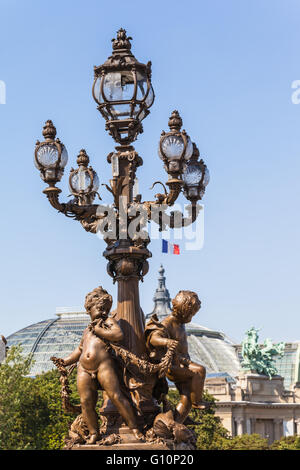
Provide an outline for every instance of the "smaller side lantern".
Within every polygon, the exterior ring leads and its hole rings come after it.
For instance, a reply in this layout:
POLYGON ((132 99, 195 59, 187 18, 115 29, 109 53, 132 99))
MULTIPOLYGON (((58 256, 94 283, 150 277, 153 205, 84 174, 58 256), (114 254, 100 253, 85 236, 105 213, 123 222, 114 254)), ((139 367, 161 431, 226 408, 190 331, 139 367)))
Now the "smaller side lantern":
POLYGON ((195 143, 193 143, 193 154, 191 158, 188 163, 187 163, 183 172, 182 177, 184 184, 183 189, 185 197, 192 202, 193 201, 201 200, 205 192, 206 187, 209 182, 209 171, 202 158, 199 162, 198 160, 199 156, 199 151, 195 143))
POLYGON ((182 120, 177 110, 174 110, 171 116, 168 123, 170 130, 169 132, 162 132, 159 144, 158 154, 165 164, 165 169, 172 178, 177 178, 181 175, 184 168, 184 163, 191 158, 193 151, 193 146, 190 137, 186 134, 185 130, 181 130, 182 124, 182 120))
POLYGON ((71 168, 69 179, 69 187, 72 194, 75 198, 79 205, 88 205, 92 203, 98 193, 97 192, 99 188, 99 179, 94 169, 90 166, 88 167, 89 162, 89 158, 85 150, 83 148, 79 154, 77 158, 78 169, 71 168))
POLYGON ((43 181, 49 184, 49 186, 55 186, 55 184, 61 180, 64 170, 68 160, 68 154, 66 149, 62 142, 58 139, 55 140, 56 130, 51 120, 47 120, 43 129, 43 136, 45 137, 45 141, 41 142, 37 141, 35 150, 34 159, 35 166, 40 170, 40 175, 43 181))

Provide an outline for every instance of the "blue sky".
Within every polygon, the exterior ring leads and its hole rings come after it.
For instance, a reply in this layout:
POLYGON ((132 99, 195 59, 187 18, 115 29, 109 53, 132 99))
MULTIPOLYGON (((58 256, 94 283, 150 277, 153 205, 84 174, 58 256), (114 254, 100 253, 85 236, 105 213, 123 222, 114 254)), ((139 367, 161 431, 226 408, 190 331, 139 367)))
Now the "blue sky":
MULTIPOLYGON (((67 176, 79 150, 85 147, 102 183, 109 181, 111 169, 105 158, 114 148, 113 139, 104 131, 104 123, 91 96, 93 66, 102 63, 111 54, 111 39, 121 26, 133 37, 133 52, 140 61, 152 61, 156 100, 144 125, 144 132, 134 145, 145 161, 138 174, 144 200, 152 198, 155 191, 148 190, 154 181, 167 179, 156 150, 161 131, 167 128, 168 116, 177 108, 183 117, 185 129, 198 146, 210 170, 211 178, 205 197, 205 244, 200 252, 184 252, 179 256, 161 255, 161 241, 154 240, 150 247, 153 254, 149 272, 141 286, 141 305, 146 314, 151 310, 159 265, 163 261, 172 297, 180 289, 196 290, 204 303, 196 319, 200 324, 223 331, 237 341, 241 341, 245 330, 252 326, 261 327, 261 336, 285 341, 300 340, 299 209, 300 137, 300 106, 292 103, 292 82, 300 78, 299 50, 300 36, 299 28, 300 0, 242 0, 132 1, 69 0, 45 2, 36 0, 0 0, 0 79, 6 82, 8 100, 0 108, 1 176, 0 192, 2 204, 0 242, 1 268, 1 312, 0 333, 7 335, 27 325, 54 316, 56 306, 82 305, 85 294, 100 283, 116 297, 116 290, 106 272, 106 263, 102 257, 104 243, 94 236, 85 232, 79 224, 55 212, 42 193, 44 185, 33 165, 33 150, 46 119, 52 119, 69 152, 69 161, 61 187, 65 198, 69 195, 67 176)), ((103 200, 110 201, 110 194, 103 188, 101 194, 103 200)))

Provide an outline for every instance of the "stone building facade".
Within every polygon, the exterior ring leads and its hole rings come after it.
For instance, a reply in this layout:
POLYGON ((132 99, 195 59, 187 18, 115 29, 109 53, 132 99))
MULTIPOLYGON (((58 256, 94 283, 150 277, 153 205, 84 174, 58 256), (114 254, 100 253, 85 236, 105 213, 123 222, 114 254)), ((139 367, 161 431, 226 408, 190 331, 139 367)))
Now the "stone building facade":
POLYGON ((216 415, 220 417, 223 425, 230 433, 233 437, 247 433, 248 434, 256 433, 267 439, 271 443, 275 440, 279 439, 283 436, 288 436, 296 434, 300 435, 300 384, 296 384, 293 390, 285 390, 283 377, 279 376, 275 376, 270 380, 267 376, 255 374, 242 374, 237 377, 236 382, 231 381, 224 377, 211 377, 206 380, 205 389, 217 399, 217 408, 216 415))

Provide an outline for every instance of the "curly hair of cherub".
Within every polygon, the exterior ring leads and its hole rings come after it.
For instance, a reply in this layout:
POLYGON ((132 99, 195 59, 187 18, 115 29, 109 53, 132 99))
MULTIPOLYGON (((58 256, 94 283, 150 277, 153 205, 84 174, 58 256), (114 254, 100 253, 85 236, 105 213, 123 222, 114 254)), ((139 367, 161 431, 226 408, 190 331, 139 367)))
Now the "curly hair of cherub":
POLYGON ((87 312, 89 312, 91 307, 97 302, 97 304, 101 310, 106 311, 104 312, 109 312, 112 306, 112 304, 113 300, 111 295, 104 289, 103 289, 101 285, 87 294, 85 298, 85 302, 84 306, 87 312))
POLYGON ((178 293, 172 301, 173 309, 173 316, 179 315, 180 316, 184 315, 192 310, 195 314, 199 310, 201 306, 201 302, 198 297, 198 295, 194 292, 186 290, 182 290, 178 292, 178 293))

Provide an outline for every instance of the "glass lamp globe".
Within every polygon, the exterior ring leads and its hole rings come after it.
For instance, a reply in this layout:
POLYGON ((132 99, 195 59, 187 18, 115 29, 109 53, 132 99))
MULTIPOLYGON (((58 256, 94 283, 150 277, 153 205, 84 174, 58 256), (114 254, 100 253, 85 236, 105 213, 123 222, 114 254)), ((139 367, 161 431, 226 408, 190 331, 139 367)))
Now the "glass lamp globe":
POLYGON ((61 145, 61 156, 60 151, 58 147, 55 143, 50 143, 42 145, 37 151, 37 157, 35 162, 36 168, 42 167, 46 169, 55 168, 58 166, 62 169, 66 166, 68 159, 68 154, 66 149, 64 145, 61 145))
POLYGON ((100 110, 106 119, 126 119, 134 117, 143 120, 147 114, 146 110, 151 107, 154 101, 154 93, 152 85, 150 84, 146 74, 139 72, 121 71, 119 72, 110 72, 103 76, 96 78, 93 89, 93 94, 94 98, 99 105, 107 103, 111 106, 101 106, 100 110), (135 80, 137 85, 135 89, 135 80))
POLYGON ((193 145, 190 138, 183 129, 181 132, 182 120, 178 112, 179 111, 173 111, 168 123, 170 130, 168 133, 163 132, 160 139, 158 151, 159 157, 164 161, 167 172, 171 174, 182 173, 184 161, 189 161, 193 153, 193 145))
POLYGON ((164 138, 159 146, 158 153, 161 159, 164 159, 164 154, 168 160, 179 160, 183 158, 188 161, 191 157, 193 152, 193 146, 190 138, 187 135, 186 142, 186 150, 185 147, 185 143, 183 137, 179 135, 169 135, 164 138))
POLYGON ((80 205, 91 204, 94 199, 97 192, 99 188, 99 179, 97 174, 91 166, 88 167, 89 162, 89 158, 84 149, 82 149, 77 157, 78 169, 71 169, 69 179, 69 188, 72 194, 77 198, 80 205))
POLYGON ((41 143, 37 142, 34 161, 36 168, 40 170, 42 179, 48 183, 54 183, 60 181, 61 178, 68 160, 68 154, 66 148, 58 139, 54 140, 56 134, 56 130, 52 123, 49 119, 46 123, 43 129, 43 134, 45 137, 45 141, 41 143))
POLYGON ((192 163, 187 165, 185 170, 183 173, 182 178, 186 186, 198 186, 201 181, 203 173, 201 167, 196 163, 192 163))
POLYGON ((120 119, 129 118, 131 115, 131 106, 130 102, 134 96, 134 77, 132 71, 124 71, 122 72, 111 72, 104 76, 104 82, 103 89, 104 97, 107 101, 116 102, 116 104, 113 104, 110 108, 111 114, 114 119, 120 119), (120 102, 126 102, 124 103, 118 103, 120 102))
POLYGON ((78 193, 87 194, 90 192, 97 192, 99 188, 99 180, 98 176, 94 170, 92 175, 91 169, 83 168, 79 168, 76 173, 71 176, 69 184, 70 191, 75 194, 80 194, 78 193))
POLYGON ((196 159, 199 152, 196 146, 194 146, 195 150, 192 159, 186 166, 184 170, 182 175, 182 179, 184 183, 184 192, 188 200, 198 200, 202 198, 205 192, 205 189, 209 181, 209 173, 207 168, 203 160, 197 161, 196 159))
POLYGON ((206 167, 204 172, 203 185, 205 187, 207 186, 210 180, 210 176, 208 168, 206 167))

